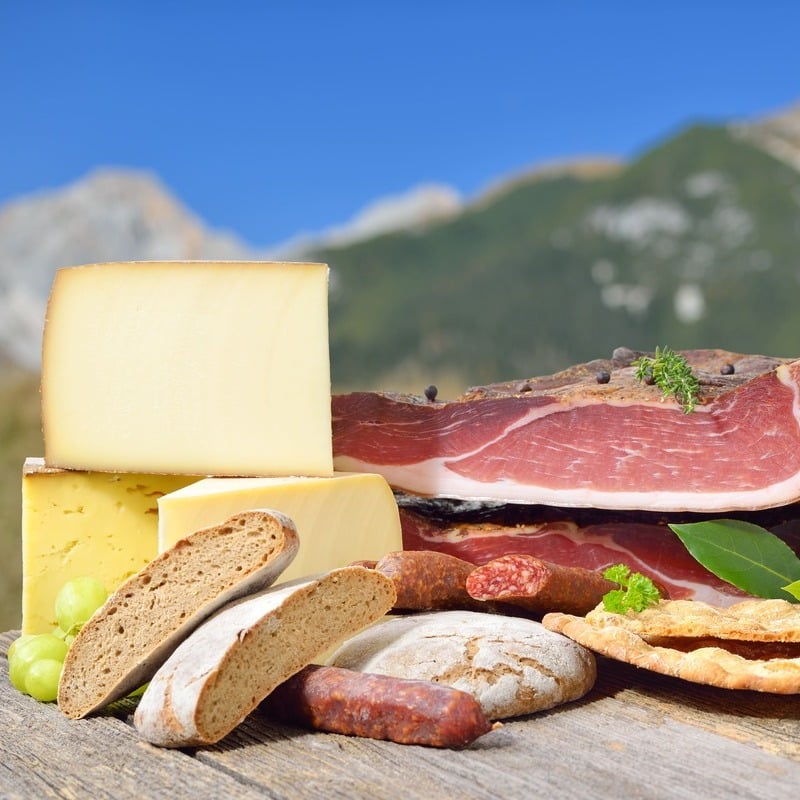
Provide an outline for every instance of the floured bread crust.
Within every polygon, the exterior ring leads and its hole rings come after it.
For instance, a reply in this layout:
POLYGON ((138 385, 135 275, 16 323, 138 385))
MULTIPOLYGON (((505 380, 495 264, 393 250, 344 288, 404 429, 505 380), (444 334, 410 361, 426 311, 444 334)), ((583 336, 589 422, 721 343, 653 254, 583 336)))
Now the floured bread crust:
POLYGON ((365 672, 389 675, 400 678, 428 680, 468 692, 476 698, 489 719, 500 719, 529 714, 580 698, 593 687, 596 676, 595 659, 591 653, 565 637, 554 634, 533 620, 471 611, 439 611, 389 619, 367 629, 344 643, 329 659, 329 664, 365 672))
POLYGON ((600 605, 585 617, 550 612, 543 617, 543 625, 550 630, 561 633, 599 654, 662 674, 720 688, 743 689, 780 694, 800 693, 800 657, 773 657, 775 643, 784 643, 788 652, 800 639, 798 627, 800 607, 781 600, 747 600, 726 609, 716 608, 697 601, 661 601, 658 606, 636 614, 616 614, 604 611, 600 605))

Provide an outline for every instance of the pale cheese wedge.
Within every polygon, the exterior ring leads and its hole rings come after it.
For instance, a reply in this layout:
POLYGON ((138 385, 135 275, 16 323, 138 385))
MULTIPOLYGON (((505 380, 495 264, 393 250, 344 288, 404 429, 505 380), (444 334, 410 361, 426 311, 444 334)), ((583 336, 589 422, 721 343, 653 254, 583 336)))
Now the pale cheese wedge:
POLYGON ((42 409, 46 464, 81 470, 202 475, 332 475, 331 403, 327 300, 328 270, 325 264, 266 262, 122 262, 58 269, 49 299, 44 330, 42 374, 42 409))
POLYGON ((164 551, 190 531, 215 523, 236 511, 248 508, 273 508, 289 516, 298 528, 300 548, 296 558, 281 577, 282 581, 314 574, 362 560, 378 560, 387 553, 402 549, 402 536, 398 508, 391 488, 381 475, 367 473, 337 473, 331 478, 299 477, 265 478, 209 478, 198 481, 159 498, 159 548, 164 551))
POLYGON ((198 478, 188 476, 76 471, 44 467, 43 458, 27 458, 24 464, 22 478, 22 632, 26 634, 50 633, 56 626, 55 599, 62 586, 72 578, 91 576, 101 581, 109 593, 158 555, 158 498, 187 485, 198 478))

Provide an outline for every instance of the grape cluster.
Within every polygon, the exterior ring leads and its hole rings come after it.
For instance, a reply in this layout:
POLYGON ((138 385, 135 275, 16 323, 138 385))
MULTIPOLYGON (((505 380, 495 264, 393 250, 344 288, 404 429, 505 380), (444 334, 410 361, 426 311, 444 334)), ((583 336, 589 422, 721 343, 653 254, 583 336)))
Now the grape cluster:
POLYGON ((23 635, 13 642, 8 651, 9 677, 14 688, 40 701, 50 702, 56 699, 63 662, 69 647, 82 626, 107 599, 107 591, 101 582, 91 577, 79 577, 69 581, 60 589, 55 602, 55 615, 59 627, 52 633, 23 635))

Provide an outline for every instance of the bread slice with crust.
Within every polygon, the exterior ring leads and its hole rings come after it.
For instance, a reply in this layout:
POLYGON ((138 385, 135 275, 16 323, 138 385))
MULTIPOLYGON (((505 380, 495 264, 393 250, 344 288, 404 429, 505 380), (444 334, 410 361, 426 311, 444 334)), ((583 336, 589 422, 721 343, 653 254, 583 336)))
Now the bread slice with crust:
POLYGON ((239 597, 258 591, 272 584, 294 559, 299 547, 297 531, 292 519, 274 510, 258 509, 243 511, 230 517, 220 524, 203 529, 179 541, 122 584, 82 628, 67 652, 59 684, 57 701, 62 713, 71 718, 81 718, 126 695, 146 683, 180 642, 204 620, 224 605, 239 597))
POLYGON ((152 744, 168 747, 185 747, 213 744, 228 734, 275 688, 334 645, 384 616, 393 606, 397 596, 392 580, 378 572, 358 565, 338 569, 310 578, 281 584, 228 605, 203 624, 177 648, 149 683, 134 714, 134 723, 141 736, 152 744))

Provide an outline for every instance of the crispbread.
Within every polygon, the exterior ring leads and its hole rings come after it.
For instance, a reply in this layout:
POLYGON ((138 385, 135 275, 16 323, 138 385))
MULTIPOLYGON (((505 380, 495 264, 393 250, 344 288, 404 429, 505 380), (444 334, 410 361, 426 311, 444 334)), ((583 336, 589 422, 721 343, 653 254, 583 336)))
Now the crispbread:
MULTIPOLYGON (((753 641, 763 643, 781 641, 779 632, 770 632, 763 624, 774 616, 779 627, 786 622, 785 641, 796 642, 796 631, 789 628, 787 620, 793 615, 778 606, 785 601, 748 600, 739 604, 739 613, 721 623, 712 606, 710 611, 696 606, 705 606, 697 601, 662 601, 647 618, 653 622, 653 629, 647 628, 641 617, 645 612, 635 615, 610 614, 596 609, 585 618, 561 613, 547 613, 542 621, 546 628, 564 635, 599 654, 662 674, 697 683, 730 689, 744 689, 781 694, 800 693, 800 658, 749 658, 733 653, 719 646, 701 646, 688 651, 663 645, 672 638, 683 646, 687 639, 697 638, 703 645, 708 638, 726 641, 717 631, 735 633, 731 619, 739 619, 738 641, 745 641, 741 637, 749 624, 762 639, 753 641), (678 612, 685 603, 690 603, 688 623, 682 627, 678 612), (669 607, 666 615, 661 606, 679 602, 679 607, 669 607), (704 617, 711 627, 703 629, 700 621, 704 617), (658 645, 649 643, 645 637, 660 641, 658 645)), ((723 615, 731 611, 716 608, 723 615)))
POLYGON ((669 637, 689 637, 731 639, 754 642, 800 642, 800 604, 795 604, 779 599, 748 599, 726 608, 718 607, 694 600, 662 600, 656 605, 636 613, 620 614, 606 611, 601 603, 586 615, 586 622, 595 627, 620 627, 638 635, 647 641, 669 637))

